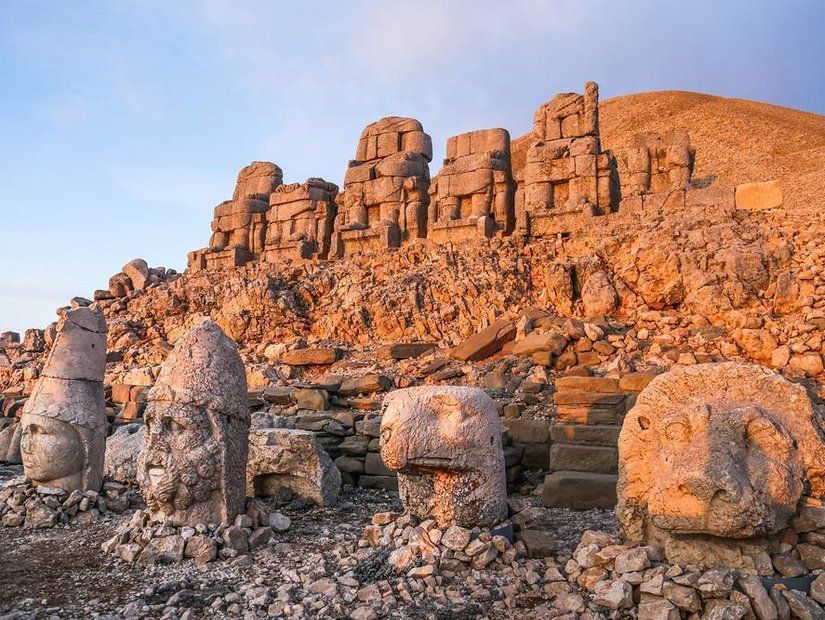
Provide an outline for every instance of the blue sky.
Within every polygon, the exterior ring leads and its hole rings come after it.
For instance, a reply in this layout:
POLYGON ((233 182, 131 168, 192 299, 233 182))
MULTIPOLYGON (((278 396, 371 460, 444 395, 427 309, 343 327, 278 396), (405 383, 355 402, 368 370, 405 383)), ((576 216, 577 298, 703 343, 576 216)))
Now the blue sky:
POLYGON ((151 264, 184 269, 187 251, 207 244, 212 207, 230 196, 238 169, 257 158, 279 163, 289 183, 318 175, 339 184, 363 125, 389 114, 417 117, 432 136, 439 162, 448 136, 472 129, 503 125, 516 137, 530 129, 534 108, 557 92, 579 90, 587 79, 600 82, 602 97, 658 89, 681 89, 760 100, 825 114, 825 4, 820 0, 655 2, 651 1, 527 0, 518 1, 450 0, 314 2, 156 2, 120 1, 48 2, 0 0, 0 330, 45 326, 73 295, 89 296, 127 261, 141 255, 151 264))

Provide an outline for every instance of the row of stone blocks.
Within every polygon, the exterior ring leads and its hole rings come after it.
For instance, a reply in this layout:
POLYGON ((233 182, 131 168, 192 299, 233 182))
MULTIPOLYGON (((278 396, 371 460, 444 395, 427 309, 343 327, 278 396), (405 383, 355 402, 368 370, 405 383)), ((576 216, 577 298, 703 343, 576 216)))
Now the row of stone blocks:
POLYGON ((580 509, 599 508, 613 508, 616 504, 616 489, 618 470, 618 439, 625 414, 634 406, 636 396, 656 374, 649 372, 629 373, 621 378, 603 377, 562 377, 557 379, 554 400, 556 411, 556 422, 550 429, 549 473, 545 480, 542 497, 545 506, 580 509))

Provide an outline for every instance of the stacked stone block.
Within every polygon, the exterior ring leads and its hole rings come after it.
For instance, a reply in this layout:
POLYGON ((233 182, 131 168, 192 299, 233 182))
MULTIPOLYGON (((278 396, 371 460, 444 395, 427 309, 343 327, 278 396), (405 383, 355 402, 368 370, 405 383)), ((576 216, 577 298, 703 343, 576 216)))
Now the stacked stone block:
POLYGON ((278 186, 269 196, 269 208, 265 215, 266 227, 264 259, 271 262, 283 256, 307 259, 314 257, 328 258, 335 217, 337 213, 336 197, 338 193, 338 186, 318 178, 309 178, 306 182, 278 186))
POLYGON ((633 138, 629 147, 620 152, 617 161, 621 184, 622 198, 675 191, 684 191, 689 189, 695 156, 695 152, 690 142, 687 132, 679 130, 664 132, 647 132, 636 134, 633 138))
POLYGON ((616 485, 618 477, 618 438, 625 415, 635 402, 635 396, 654 375, 650 373, 632 373, 621 378, 601 377, 561 377, 557 379, 554 399, 557 419, 549 430, 551 443, 549 461, 550 474, 545 479, 542 497, 545 506, 580 509, 599 508, 613 508, 616 504, 616 485))
POLYGON ((598 86, 592 82, 587 82, 584 95, 572 93, 560 94, 538 108, 534 116, 533 141, 527 153, 527 160, 516 196, 517 231, 523 236, 536 237, 566 232, 572 221, 583 216, 601 215, 615 210, 618 193, 618 181, 612 156, 601 151, 598 118, 598 86))
POLYGON ((510 160, 510 136, 507 130, 498 128, 468 132, 448 139, 446 156, 442 169, 433 179, 429 189, 430 199, 428 237, 436 243, 459 241, 481 237, 489 238, 499 232, 510 234, 515 224, 514 202, 514 184, 512 178, 510 160))
POLYGON ((141 385, 132 385, 125 383, 113 383, 111 390, 111 401, 119 408, 115 418, 115 422, 127 423, 132 422, 142 417, 146 402, 146 393, 149 386, 141 385))
POLYGON ((269 208, 269 196, 283 181, 283 173, 277 165, 269 162, 254 162, 241 170, 238 176, 232 200, 226 201, 216 207, 211 225, 213 233, 208 248, 189 252, 188 263, 190 270, 197 271, 204 269, 223 269, 241 266, 263 253, 266 237, 266 213, 269 208))
POLYGON ((333 240, 333 254, 339 257, 355 252, 379 250, 398 247, 404 242, 426 237, 427 229, 428 192, 430 181, 428 162, 432 160, 432 146, 430 136, 424 132, 421 123, 415 119, 399 117, 386 117, 367 126, 361 134, 355 156, 345 173, 344 188, 340 202, 342 207, 336 220, 336 233, 333 240))

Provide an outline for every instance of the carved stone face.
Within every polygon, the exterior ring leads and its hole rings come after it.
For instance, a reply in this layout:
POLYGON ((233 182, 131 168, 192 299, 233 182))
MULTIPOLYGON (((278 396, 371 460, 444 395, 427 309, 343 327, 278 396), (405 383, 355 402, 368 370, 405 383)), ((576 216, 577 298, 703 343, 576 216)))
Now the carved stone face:
POLYGON ((55 486, 61 488, 75 488, 80 486, 87 457, 84 443, 76 428, 65 422, 56 419, 30 414, 21 417, 21 454, 27 477, 36 485, 55 486))
POLYGON ((145 417, 146 427, 137 466, 137 477, 153 520, 178 526, 230 522, 244 510, 246 466, 248 450, 249 412, 246 380, 243 365, 235 345, 214 322, 203 320, 180 338, 162 366, 156 382, 148 395, 145 417))
POLYGON ((825 492, 825 442, 812 404, 804 389, 767 369, 748 364, 722 363, 677 368, 655 378, 639 395, 635 406, 625 417, 619 440, 619 468, 617 517, 627 539, 661 545, 675 536, 682 540, 699 535, 738 539, 773 534, 786 526, 804 492, 820 498, 825 492))
MULTIPOLYGON (((710 534, 723 537, 745 537, 774 531, 791 516, 802 493, 803 464, 794 449, 794 438, 768 413, 755 406, 729 408, 723 403, 702 403, 676 412, 660 420, 648 506, 649 515, 657 528, 679 534, 710 534)), ((644 425, 646 418, 640 417, 638 421, 644 425)))
POLYGON ((139 467, 145 482, 143 489, 147 505, 151 511, 169 515, 179 511, 185 511, 197 503, 208 502, 214 492, 219 491, 221 484, 222 456, 221 437, 225 436, 226 417, 219 414, 206 414, 191 405, 166 402, 149 403, 145 413, 146 429, 145 446, 140 459, 139 467))

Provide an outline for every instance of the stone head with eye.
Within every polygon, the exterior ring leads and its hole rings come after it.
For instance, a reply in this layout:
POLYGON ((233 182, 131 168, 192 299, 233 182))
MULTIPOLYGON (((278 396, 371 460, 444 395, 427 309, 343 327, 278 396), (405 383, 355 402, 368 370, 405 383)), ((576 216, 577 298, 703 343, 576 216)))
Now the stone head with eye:
POLYGON ((155 385, 150 391, 145 414, 146 430, 138 461, 137 476, 153 519, 177 525, 191 525, 228 522, 244 510, 246 467, 250 419, 245 374, 235 343, 224 334, 216 324, 206 320, 196 326, 179 341, 163 365, 155 385))
POLYGON ((393 391, 385 398, 381 426, 381 456, 387 467, 399 474, 399 491, 405 508, 420 519, 435 518, 440 525, 454 523, 466 526, 492 525, 506 518, 506 484, 499 415, 494 403, 482 389, 464 387, 434 386, 412 388, 393 391))
POLYGON ((625 419, 619 441, 619 472, 617 516, 627 539, 655 542, 670 535, 708 535, 723 538, 742 539, 776 533, 787 525, 804 493, 821 496, 825 490, 825 465, 823 436, 814 408, 803 388, 762 367, 735 363, 721 363, 680 368, 659 376, 649 384, 625 419))
POLYGON ((69 492, 76 490, 99 490, 102 482, 107 424, 103 383, 105 368, 106 325, 100 308, 79 307, 62 311, 56 335, 41 375, 23 409, 21 420, 21 455, 26 477, 36 486, 42 485, 60 488, 69 492))

